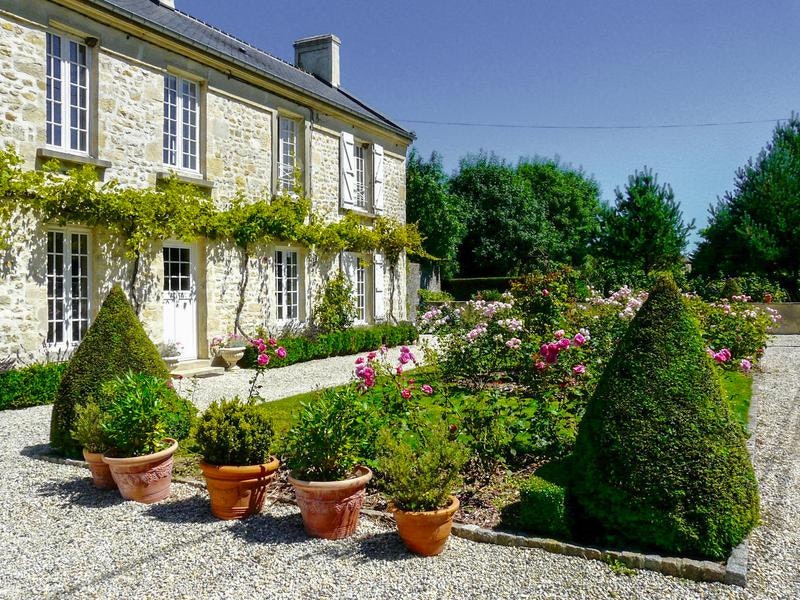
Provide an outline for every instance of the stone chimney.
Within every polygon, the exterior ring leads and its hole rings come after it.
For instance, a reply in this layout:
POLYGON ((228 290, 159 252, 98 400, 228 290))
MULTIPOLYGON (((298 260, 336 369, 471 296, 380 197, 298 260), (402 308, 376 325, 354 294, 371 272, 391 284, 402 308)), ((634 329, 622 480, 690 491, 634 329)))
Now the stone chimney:
POLYGON ((298 40, 294 42, 295 56, 295 66, 320 78, 338 88, 340 84, 340 39, 331 33, 298 40))
POLYGON ((156 4, 175 10, 175 0, 154 0, 156 4))

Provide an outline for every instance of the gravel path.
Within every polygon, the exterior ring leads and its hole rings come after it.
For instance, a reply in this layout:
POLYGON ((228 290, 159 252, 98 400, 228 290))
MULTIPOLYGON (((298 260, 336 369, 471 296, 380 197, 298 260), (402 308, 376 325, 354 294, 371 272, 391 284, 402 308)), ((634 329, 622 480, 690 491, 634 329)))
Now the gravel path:
POLYGON ((800 337, 782 337, 768 349, 754 388, 759 400, 756 466, 761 484, 764 524, 755 531, 751 544, 750 586, 747 590, 716 584, 699 584, 643 571, 632 576, 616 575, 603 563, 551 554, 543 551, 482 545, 453 537, 444 555, 426 560, 407 554, 392 529, 363 517, 356 536, 339 542, 306 539, 296 507, 272 504, 260 515, 243 522, 221 522, 210 517, 205 491, 175 483, 170 499, 152 507, 119 500, 117 493, 94 491, 84 469, 43 462, 30 457, 47 441, 50 406, 0 413, 0 572, 0 598, 177 598, 516 598, 595 599, 618 598, 690 599, 800 598, 800 463, 800 337))
MULTIPOLYGON (((353 379, 354 361, 357 356, 366 356, 366 352, 358 355, 334 357, 300 363, 266 371, 260 382, 260 395, 267 400, 275 400, 325 387, 339 386, 345 384, 353 379)), ((215 400, 222 397, 228 398, 238 395, 243 398, 247 397, 254 371, 249 369, 236 369, 220 376, 190 380, 182 380, 178 385, 178 390, 185 395, 190 397, 201 411, 215 400)), ((392 365, 396 365, 400 352, 400 347, 389 348, 387 357, 392 365)), ((421 363, 423 358, 423 350, 416 346, 411 346, 412 353, 421 363)))

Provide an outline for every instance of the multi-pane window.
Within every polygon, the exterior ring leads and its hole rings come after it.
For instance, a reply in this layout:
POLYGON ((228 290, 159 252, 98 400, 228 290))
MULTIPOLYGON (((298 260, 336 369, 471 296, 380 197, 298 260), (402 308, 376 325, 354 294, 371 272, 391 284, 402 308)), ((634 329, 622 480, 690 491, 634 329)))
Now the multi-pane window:
POLYGON ((360 258, 356 258, 355 273, 355 286, 354 290, 359 321, 367 321, 367 273, 364 261, 360 258))
POLYGON ((75 152, 88 153, 89 149, 88 135, 89 121, 89 52, 86 46, 65 36, 47 33, 46 38, 46 139, 48 145, 75 152))
POLYGON ((172 75, 164 75, 163 164, 193 171, 198 171, 198 146, 199 114, 198 84, 172 75))
POLYGON ((89 322, 89 267, 88 238, 87 234, 56 230, 47 232, 47 279, 48 323, 47 344, 80 343, 87 329, 89 322))
POLYGON ((297 151, 297 122, 291 118, 279 117, 278 122, 279 131, 278 164, 278 184, 280 190, 293 190, 295 182, 295 175, 297 151))
POLYGON ((354 202, 357 207, 367 209, 367 171, 366 148, 363 144, 356 143, 354 147, 355 179, 354 202))
POLYGON ((275 259, 276 301, 276 315, 278 321, 298 320, 299 316, 299 282, 298 255, 297 251, 281 250, 275 250, 275 259))
POLYGON ((171 247, 163 247, 164 279, 163 290, 169 292, 183 292, 191 290, 191 278, 190 271, 191 265, 190 250, 187 248, 171 247))

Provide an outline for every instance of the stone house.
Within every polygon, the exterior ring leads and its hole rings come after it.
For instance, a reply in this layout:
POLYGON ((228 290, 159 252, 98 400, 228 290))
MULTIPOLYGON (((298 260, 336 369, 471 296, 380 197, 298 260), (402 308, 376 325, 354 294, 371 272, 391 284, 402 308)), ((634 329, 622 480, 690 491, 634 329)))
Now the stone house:
MULTIPOLYGON (((405 222, 405 155, 414 136, 340 87, 339 39, 332 34, 302 39, 294 43, 294 64, 289 64, 176 9, 173 0, 0 0, 0 144, 13 146, 31 170, 54 158, 69 166, 93 165, 103 181, 117 180, 123 186, 148 187, 171 175, 207 191, 217 206, 225 206, 237 192, 265 199, 293 184, 298 175, 315 211, 334 221, 353 210, 369 222, 380 214, 405 222)), ((37 222, 22 214, 13 223, 12 247, 0 259, 0 357, 21 352, 62 350, 78 343, 108 290, 116 283, 127 289, 132 267, 122 242, 105 229, 37 222)), ((200 239, 195 242, 155 241, 142 259, 136 294, 141 302, 140 317, 153 341, 180 341, 184 360, 208 357, 210 338, 231 331, 239 294, 242 254, 232 243, 200 239)), ((341 269, 352 279, 361 323, 406 319, 406 259, 402 256, 392 278, 381 256, 344 253, 324 259, 294 242, 269 247, 252 256, 241 323, 248 330, 262 325, 273 331, 285 325, 307 321, 325 277, 341 269)))

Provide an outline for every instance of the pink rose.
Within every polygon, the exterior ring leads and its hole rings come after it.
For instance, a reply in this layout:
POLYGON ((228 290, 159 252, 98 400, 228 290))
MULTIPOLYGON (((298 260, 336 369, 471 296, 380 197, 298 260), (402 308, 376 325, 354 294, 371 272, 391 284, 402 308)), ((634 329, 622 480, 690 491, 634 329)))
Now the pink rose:
POLYGON ((750 371, 752 367, 752 362, 747 359, 742 359, 740 362, 740 366, 741 370, 745 372, 749 372, 750 371))
POLYGON ((559 340, 558 345, 560 349, 565 349, 569 348, 571 343, 569 339, 570 338, 563 338, 559 340))
POLYGON ((562 329, 561 329, 554 332, 554 336, 556 339, 560 339, 564 337, 565 333, 566 332, 562 329))
POLYGON ((355 364, 358 365, 362 364, 364 363, 364 359, 363 357, 359 357, 355 360, 355 364))
POLYGON ((573 366, 572 370, 574 374, 581 375, 579 374, 584 374, 586 370, 585 366, 583 364, 580 364, 573 366))
POLYGON ((399 357, 399 362, 404 365, 411 361, 411 355, 408 353, 401 353, 399 357))
POLYGON ((550 293, 549 292, 547 289, 543 289, 542 292, 542 296, 544 297, 548 297, 550 293))
POLYGON ((371 361, 375 360, 377 357, 377 353, 373 351, 369 353, 367 357, 368 360, 371 361))
POLYGON ((535 364, 535 368, 540 371, 546 369, 546 363, 542 361, 537 361, 535 364))
POLYGON ((581 346, 586 342, 586 338, 580 333, 579 333, 574 336, 572 343, 576 346, 580 347, 581 346))
POLYGON ((402 375, 403 371, 402 365, 398 365, 396 368, 396 373, 398 376, 402 375))
POLYGON ((283 347, 278 347, 276 351, 276 354, 282 359, 286 357, 287 353, 286 349, 283 347))
POLYGON ((274 347, 275 346, 277 345, 277 341, 275 338, 271 337, 268 340, 269 345, 274 347))
POLYGON ((405 399, 407 400, 411 398, 412 394, 411 390, 408 388, 404 388, 401 392, 401 396, 405 399))
POLYGON ((410 349, 406 346, 402 346, 400 350, 402 354, 403 353, 410 354, 410 349))
POLYGON ((421 389, 425 394, 430 395, 433 393, 433 389, 430 385, 426 384, 424 384, 421 388, 421 389))
POLYGON ((265 366, 269 363, 270 359, 269 355, 267 354, 259 354, 258 359, 257 357, 257 362, 259 366, 265 366))

